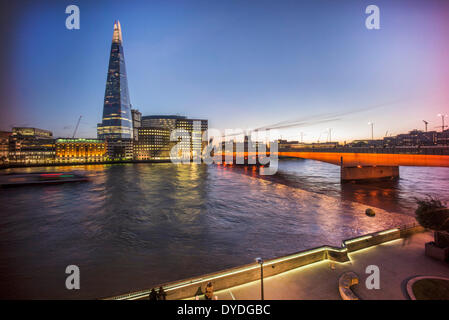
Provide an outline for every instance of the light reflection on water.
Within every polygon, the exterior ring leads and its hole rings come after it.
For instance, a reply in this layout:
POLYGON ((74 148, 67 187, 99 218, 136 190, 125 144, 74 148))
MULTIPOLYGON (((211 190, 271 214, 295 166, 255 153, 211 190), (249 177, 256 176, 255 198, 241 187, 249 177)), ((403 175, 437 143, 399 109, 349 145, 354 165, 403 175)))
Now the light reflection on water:
POLYGON ((445 197, 448 186, 449 168, 401 168, 402 179, 394 185, 340 185, 338 167, 314 161, 288 160, 280 162, 280 173, 273 177, 261 177, 249 169, 196 165, 148 164, 102 165, 50 168, 29 168, 24 171, 87 170, 91 177, 91 182, 48 186, 33 186, 0 190, 1 215, 0 224, 0 282, 2 298, 97 298, 147 288, 153 285, 252 262, 255 256, 269 258, 324 244, 339 245, 342 239, 410 222, 414 197, 430 191, 445 197), (65 266, 75 264, 81 268, 81 291, 69 291, 65 289, 65 266), (365 204, 407 214, 397 214, 378 209, 375 219, 364 215, 365 204))

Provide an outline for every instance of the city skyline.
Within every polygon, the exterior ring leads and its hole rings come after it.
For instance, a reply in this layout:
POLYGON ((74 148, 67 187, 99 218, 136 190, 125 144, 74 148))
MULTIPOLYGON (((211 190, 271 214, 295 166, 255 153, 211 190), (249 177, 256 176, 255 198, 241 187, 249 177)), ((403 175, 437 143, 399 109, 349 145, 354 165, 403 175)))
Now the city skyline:
POLYGON ((0 300, 107 300, 148 301, 143 307, 159 314, 181 317, 273 318, 300 313, 304 301, 321 301, 310 306, 315 309, 328 301, 359 300, 364 301, 449 300, 449 0, 264 0, 250 1, 234 0, 75 0, 5 0, 0 2, 0 71, 0 225, 0 300))
POLYGON ((20 40, 15 40, 11 51, 18 53, 9 69, 13 75, 7 100, 11 106, 0 123, 4 131, 13 126, 26 126, 50 129, 59 137, 71 136, 77 119, 82 114, 78 137, 94 137, 102 103, 98 101, 104 92, 104 73, 107 68, 105 56, 109 51, 110 28, 114 20, 120 19, 124 30, 131 102, 143 115, 162 114, 184 114, 190 117, 210 119, 210 128, 255 128, 294 118, 298 119, 337 112, 342 113, 324 125, 311 123, 281 132, 283 137, 298 140, 301 132, 305 132, 303 140, 309 142, 326 139, 326 129, 332 128, 332 140, 342 141, 369 138, 371 134, 368 122, 375 122, 374 137, 381 138, 388 132, 393 135, 423 128, 422 120, 429 121, 429 131, 440 124, 436 113, 444 112, 448 94, 444 89, 447 76, 446 60, 441 58, 447 48, 447 31, 444 13, 437 13, 443 2, 434 0, 431 5, 421 9, 419 4, 401 14, 406 2, 394 5, 379 1, 382 12, 382 28, 376 32, 364 28, 364 6, 351 1, 342 8, 342 17, 330 17, 332 4, 325 1, 316 6, 285 2, 281 5, 265 2, 259 9, 235 3, 206 5, 200 1, 185 5, 186 13, 174 12, 170 5, 155 2, 152 6, 141 3, 131 9, 123 10, 119 3, 111 6, 89 5, 81 0, 81 30, 68 31, 61 22, 58 6, 45 7, 44 22, 30 28, 30 6, 16 23, 20 40), (56 50, 47 50, 38 60, 28 53, 37 39, 25 36, 31 32, 39 34, 38 41, 60 40, 56 50), (38 84, 29 72, 44 71, 45 76, 38 84), (330 35, 326 26, 330 21, 336 32, 330 35), (329 4, 329 10, 317 9, 324 3, 329 4), (270 49, 269 41, 282 47, 270 49), (151 17, 159 19, 144 19, 144 15, 151 17), (209 23, 211 28, 203 29, 209 23), (276 8, 272 15, 267 14, 276 8))

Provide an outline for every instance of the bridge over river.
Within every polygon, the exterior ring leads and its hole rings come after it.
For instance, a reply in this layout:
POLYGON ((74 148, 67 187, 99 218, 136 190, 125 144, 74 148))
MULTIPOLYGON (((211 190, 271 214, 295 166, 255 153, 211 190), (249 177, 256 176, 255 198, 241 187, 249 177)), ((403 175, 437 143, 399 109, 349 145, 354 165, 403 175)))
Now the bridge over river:
MULTIPOLYGON (((348 181, 378 179, 394 179, 399 177, 399 166, 449 167, 449 147, 444 146, 430 147, 377 147, 369 148, 347 147, 323 148, 297 148, 285 147, 279 148, 277 154, 279 158, 284 157, 310 159, 329 163, 341 166, 341 181, 348 181)), ((252 164, 260 153, 256 152, 234 152, 233 155, 235 161, 239 156, 244 158, 244 164, 252 164)), ((273 153, 266 152, 272 157, 273 153)), ((223 157, 228 153, 224 152, 223 157)))

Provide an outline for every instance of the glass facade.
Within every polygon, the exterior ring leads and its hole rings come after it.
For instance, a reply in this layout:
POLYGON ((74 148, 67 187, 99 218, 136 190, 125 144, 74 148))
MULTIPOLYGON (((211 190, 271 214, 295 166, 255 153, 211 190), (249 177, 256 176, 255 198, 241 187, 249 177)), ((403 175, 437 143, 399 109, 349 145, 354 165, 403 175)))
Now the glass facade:
POLYGON ((131 108, 128 89, 127 78, 122 40, 122 36, 120 23, 117 20, 114 24, 113 40, 112 41, 105 93, 103 113, 102 123, 98 125, 97 131, 99 139, 111 140, 118 139, 133 139, 133 130, 131 112, 131 108))
POLYGON ((9 137, 9 149, 8 156, 10 164, 47 164, 54 163, 55 159, 55 140, 51 131, 33 128, 14 127, 12 133, 9 137))
POLYGON ((176 129, 177 127, 177 121, 183 119, 188 119, 184 116, 170 115, 153 115, 151 116, 144 116, 142 117, 141 126, 144 127, 156 127, 169 129, 171 131, 176 129))
MULTIPOLYGON (((143 116, 141 122, 142 128, 156 128, 167 129, 171 133, 174 129, 184 130, 184 134, 178 136, 178 140, 177 144, 181 149, 186 150, 190 153, 190 157, 193 158, 200 157, 203 149, 207 146, 207 136, 204 142, 202 140, 202 136, 208 129, 208 121, 201 119, 190 119, 184 116, 172 115, 152 115, 150 116, 143 116)), ((139 130, 139 140, 141 134, 139 130)))
POLYGON ((137 160, 166 160, 170 159, 170 149, 174 143, 170 142, 170 130, 166 128, 154 127, 142 127, 138 129, 138 141, 134 145, 134 158, 137 160))
POLYGON ((136 109, 131 109, 132 118, 133 124, 133 132, 134 140, 136 141, 138 138, 138 128, 142 127, 141 126, 141 120, 142 114, 136 109))

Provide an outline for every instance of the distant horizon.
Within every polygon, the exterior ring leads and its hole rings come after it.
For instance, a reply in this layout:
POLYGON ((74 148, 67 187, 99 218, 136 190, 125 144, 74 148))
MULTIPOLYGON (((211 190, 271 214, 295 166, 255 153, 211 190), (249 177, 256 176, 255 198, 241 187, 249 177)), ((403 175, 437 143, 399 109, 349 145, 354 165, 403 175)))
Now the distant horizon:
MULTIPOLYGON (((334 143, 336 142, 340 144, 343 143, 348 143, 356 141, 371 141, 373 140, 369 137, 358 139, 346 140, 342 141, 333 139, 330 141, 300 141, 300 139, 294 140, 296 139, 290 139, 279 137, 278 140, 284 140, 288 142, 295 142, 307 144, 311 144, 318 143, 323 144, 330 143, 334 143)), ((53 135, 53 139, 81 139, 88 140, 90 139, 95 140, 99 139, 96 137, 81 137, 57 136, 53 135)), ((412 132, 416 130, 417 131, 425 133, 426 132, 442 132, 438 129, 426 131, 418 129, 412 129, 406 132, 400 133, 393 135, 387 137, 392 137, 403 134, 407 134, 412 132)), ((53 132, 51 129, 46 128, 42 128, 30 126, 14 126, 17 128, 32 128, 45 130, 53 132)), ((148 116, 184 116, 182 115, 145 115, 148 116)), ((374 140, 382 140, 386 137, 374 138, 374 140)), ((11 130, 0 130, 0 131, 5 132, 12 132, 12 127, 11 130)), ((185 117, 195 120, 197 118, 191 118, 187 116, 185 117)), ((225 136, 226 139, 233 135, 225 136)), ((445 129, 447 132, 449 129, 445 129)), ((202 120, 207 120, 206 118, 202 120)), ((141 116, 144 117, 144 115, 141 116)), ((212 129, 214 128, 209 128, 212 129)), ((236 128, 239 129, 241 128, 236 128)))

